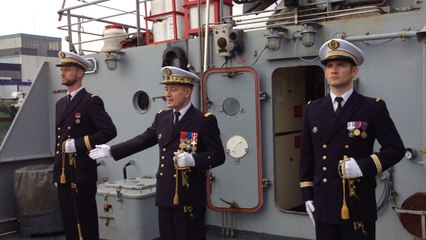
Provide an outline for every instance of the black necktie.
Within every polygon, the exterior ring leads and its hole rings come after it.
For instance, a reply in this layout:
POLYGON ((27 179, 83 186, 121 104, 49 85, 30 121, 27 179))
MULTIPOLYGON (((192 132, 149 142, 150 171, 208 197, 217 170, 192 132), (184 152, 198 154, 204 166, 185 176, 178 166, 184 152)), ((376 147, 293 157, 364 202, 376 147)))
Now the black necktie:
POLYGON ((71 94, 67 94, 66 105, 68 106, 69 105, 71 101, 71 96, 72 98, 71 94))
POLYGON ((174 126, 176 126, 178 124, 179 120, 180 112, 176 111, 175 113, 174 111, 175 116, 174 121, 174 126))
POLYGON ((335 101, 337 101, 338 105, 335 112, 336 116, 337 116, 341 113, 342 109, 342 104, 341 104, 343 100, 343 98, 341 97, 337 97, 336 96, 335 101))

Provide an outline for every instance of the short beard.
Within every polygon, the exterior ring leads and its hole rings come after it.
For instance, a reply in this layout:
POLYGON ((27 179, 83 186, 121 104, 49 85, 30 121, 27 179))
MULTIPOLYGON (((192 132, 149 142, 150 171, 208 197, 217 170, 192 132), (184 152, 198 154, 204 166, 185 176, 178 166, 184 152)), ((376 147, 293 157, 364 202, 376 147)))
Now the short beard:
POLYGON ((61 84, 64 85, 68 87, 73 85, 78 81, 76 79, 63 83, 61 84))

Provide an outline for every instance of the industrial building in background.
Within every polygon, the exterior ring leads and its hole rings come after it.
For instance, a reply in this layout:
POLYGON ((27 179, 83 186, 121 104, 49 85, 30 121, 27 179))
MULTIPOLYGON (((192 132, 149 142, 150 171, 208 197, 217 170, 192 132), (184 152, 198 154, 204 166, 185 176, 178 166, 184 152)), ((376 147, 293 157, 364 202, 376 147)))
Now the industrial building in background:
POLYGON ((34 35, 18 33, 19 34, 6 35, 0 36, 0 121, 5 122, 11 122, 18 110, 22 102, 42 63, 46 61, 51 61, 56 59, 61 48, 61 38, 34 35))

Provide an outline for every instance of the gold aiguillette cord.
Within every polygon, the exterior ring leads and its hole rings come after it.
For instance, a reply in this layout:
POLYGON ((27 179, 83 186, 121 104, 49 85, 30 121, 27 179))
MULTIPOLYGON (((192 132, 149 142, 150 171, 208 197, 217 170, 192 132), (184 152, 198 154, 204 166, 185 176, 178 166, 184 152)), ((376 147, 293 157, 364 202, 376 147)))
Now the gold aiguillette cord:
POLYGON ((344 158, 342 161, 342 179, 343 197, 343 205, 341 211, 341 218, 344 219, 349 219, 349 210, 346 203, 345 189, 346 175, 346 171, 345 167, 346 165, 346 161, 348 160, 347 156, 344 156, 344 158))
POLYGON ((179 169, 177 161, 177 156, 184 151, 182 149, 178 149, 180 150, 176 151, 173 160, 174 160, 175 174, 175 193, 174 197, 173 202, 174 205, 178 205, 179 203, 178 184, 179 180, 178 181, 179 175, 179 169))
POLYGON ((65 168, 65 157, 66 159, 65 154, 66 156, 65 149, 65 140, 62 144, 62 172, 60 178, 60 184, 64 184, 66 183, 65 168))

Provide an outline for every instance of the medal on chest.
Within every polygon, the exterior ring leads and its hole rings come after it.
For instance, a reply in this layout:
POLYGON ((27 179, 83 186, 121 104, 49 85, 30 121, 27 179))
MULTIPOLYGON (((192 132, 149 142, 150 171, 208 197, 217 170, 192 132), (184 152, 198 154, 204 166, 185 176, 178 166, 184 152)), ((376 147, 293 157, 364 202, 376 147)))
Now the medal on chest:
POLYGON ((347 122, 347 124, 348 136, 352 138, 353 137, 360 137, 364 139, 367 138, 368 135, 366 131, 368 124, 367 122, 357 121, 353 121, 351 122, 347 122))
POLYGON ((76 124, 80 124, 81 120, 81 113, 80 112, 76 112, 75 115, 75 122, 76 124))
POLYGON ((197 148, 198 137, 198 133, 194 132, 189 132, 181 131, 180 136, 179 150, 188 152, 192 154, 196 152, 197 148))

